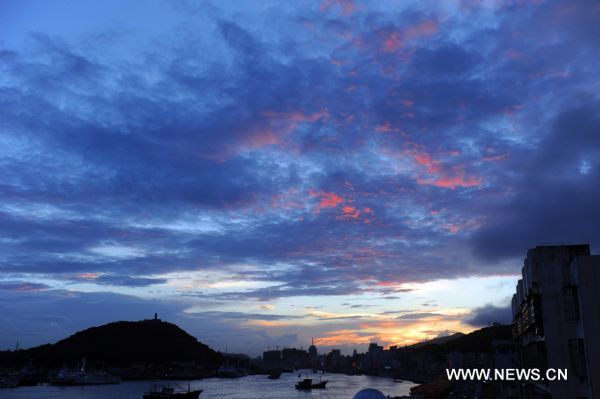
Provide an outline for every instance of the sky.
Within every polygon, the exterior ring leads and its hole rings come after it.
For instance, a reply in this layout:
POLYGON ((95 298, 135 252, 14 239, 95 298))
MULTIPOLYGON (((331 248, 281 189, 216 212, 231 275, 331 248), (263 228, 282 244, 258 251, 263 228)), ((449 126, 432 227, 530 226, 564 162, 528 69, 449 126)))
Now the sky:
POLYGON ((468 332, 494 322, 510 322, 509 304, 527 248, 546 243, 588 243, 597 249, 600 233, 600 8, 597 1, 351 1, 56 1, 12 0, 0 2, 0 350, 55 342, 79 330, 113 321, 158 317, 177 324, 216 350, 256 355, 276 347, 307 347, 313 337, 321 353, 334 347, 348 353, 374 342, 387 346, 408 344, 457 332, 468 332))

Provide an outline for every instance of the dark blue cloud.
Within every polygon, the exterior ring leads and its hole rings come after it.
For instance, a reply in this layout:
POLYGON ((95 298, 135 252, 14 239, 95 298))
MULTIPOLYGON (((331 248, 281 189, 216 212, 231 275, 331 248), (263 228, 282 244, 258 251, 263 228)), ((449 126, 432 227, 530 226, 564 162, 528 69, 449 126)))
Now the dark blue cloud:
POLYGON ((473 237, 473 248, 477 255, 485 259, 497 260, 502 258, 521 255, 527 248, 544 243, 586 243, 590 241, 594 244, 600 235, 600 230, 595 222, 599 218, 598 209, 595 205, 600 199, 600 191, 595 183, 599 179, 600 153, 600 120, 597 115, 600 109, 597 103, 590 103, 564 112, 555 118, 550 132, 541 141, 536 152, 525 162, 525 166, 515 185, 516 195, 507 202, 490 209, 490 217, 495 217, 495 221, 479 229, 473 237))
POLYGON ((499 307, 488 304, 484 306, 473 309, 470 315, 464 321, 475 327, 483 327, 488 326, 494 323, 508 324, 512 324, 512 316, 510 306, 499 307))
POLYGON ((136 287, 144 287, 159 284, 163 284, 167 282, 167 280, 163 278, 154 278, 134 277, 126 275, 103 275, 94 279, 94 283, 117 286, 136 287))
POLYGON ((234 312, 212 311, 208 311, 206 312, 201 312, 193 313, 193 318, 205 318, 209 320, 215 318, 223 320, 265 320, 269 321, 276 320, 282 320, 297 319, 301 316, 286 315, 270 314, 244 313, 245 312, 234 312))

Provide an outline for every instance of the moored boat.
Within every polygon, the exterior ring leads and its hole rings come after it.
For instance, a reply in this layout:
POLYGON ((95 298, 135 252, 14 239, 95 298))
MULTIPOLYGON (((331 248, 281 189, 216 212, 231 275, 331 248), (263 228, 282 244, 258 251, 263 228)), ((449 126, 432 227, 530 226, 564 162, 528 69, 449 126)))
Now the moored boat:
POLYGON ((203 390, 190 390, 189 385, 187 391, 183 391, 175 392, 174 388, 167 385, 160 387, 156 386, 150 391, 145 393, 143 397, 145 399, 197 399, 202 391, 203 390))
POLYGON ((328 383, 328 380, 323 380, 318 383, 314 384, 312 384, 312 389, 322 389, 326 388, 326 384, 328 383))
POLYGON ((120 377, 101 370, 88 371, 86 368, 86 358, 82 358, 80 366, 78 370, 71 370, 66 368, 66 367, 56 373, 50 380, 51 385, 95 385, 118 384, 120 383, 120 377))
POLYGON ((74 385, 95 385, 120 384, 120 377, 108 373, 103 371, 82 371, 60 370, 50 381, 52 385, 61 385, 65 386, 74 385))
POLYGON ((323 380, 318 383, 313 384, 311 379, 305 379, 295 384, 295 388, 299 390, 323 389, 326 388, 326 384, 328 383, 328 380, 323 380))
POLYGON ((279 379, 282 373, 280 370, 274 370, 270 372, 268 378, 271 379, 279 379))
POLYGON ((13 373, 11 374, 0 375, 0 388, 14 388, 18 386, 20 381, 19 375, 13 373))
POLYGON ((239 378, 244 376, 248 374, 247 373, 245 369, 234 367, 229 367, 221 366, 223 367, 219 367, 215 373, 215 376, 221 378, 239 378))

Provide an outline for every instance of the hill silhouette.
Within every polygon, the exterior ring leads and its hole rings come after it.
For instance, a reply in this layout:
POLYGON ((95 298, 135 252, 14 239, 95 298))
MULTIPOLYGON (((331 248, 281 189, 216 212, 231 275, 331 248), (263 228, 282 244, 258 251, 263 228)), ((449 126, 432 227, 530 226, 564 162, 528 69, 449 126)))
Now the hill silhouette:
POLYGON ((97 327, 93 327, 76 333, 69 337, 53 344, 48 344, 24 350, 0 352, 0 364, 15 365, 31 360, 38 365, 57 366, 64 363, 73 364, 85 357, 90 363, 108 366, 124 367, 134 364, 144 363, 194 362, 208 369, 217 368, 220 362, 220 355, 174 324, 155 319, 134 322, 128 321, 119 321, 97 327))
POLYGON ((458 332, 447 336, 438 337, 430 340, 416 343, 408 346, 405 348, 412 349, 416 349, 424 346, 431 345, 439 345, 444 344, 448 342, 465 336, 466 335, 463 333, 458 332))
POLYGON ((512 339, 512 325, 497 325, 487 327, 477 330, 458 338, 458 339, 446 342, 442 344, 447 350, 466 352, 475 352, 484 353, 492 351, 491 344, 493 340, 508 340, 512 339))
POLYGON ((406 349, 436 353, 448 353, 454 351, 465 352, 488 353, 492 351, 491 344, 493 340, 504 339, 512 339, 512 325, 498 325, 483 328, 472 332, 468 334, 457 333, 445 338, 441 341, 439 338, 406 347, 406 349))

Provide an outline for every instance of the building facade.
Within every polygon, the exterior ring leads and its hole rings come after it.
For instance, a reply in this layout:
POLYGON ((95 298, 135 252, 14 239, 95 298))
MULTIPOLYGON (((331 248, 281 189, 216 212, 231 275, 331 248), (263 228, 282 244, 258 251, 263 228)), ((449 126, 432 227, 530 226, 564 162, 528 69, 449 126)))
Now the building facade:
POLYGON ((518 386, 518 395, 522 398, 570 398, 585 399, 600 398, 600 346, 597 341, 600 330, 600 256, 591 256, 589 245, 557 245, 555 246, 539 246, 528 251, 522 270, 522 277, 519 281, 512 299, 513 335, 517 342, 516 365, 520 368, 539 368, 544 374, 547 369, 567 369, 568 376, 567 380, 543 381, 523 383, 518 386))

